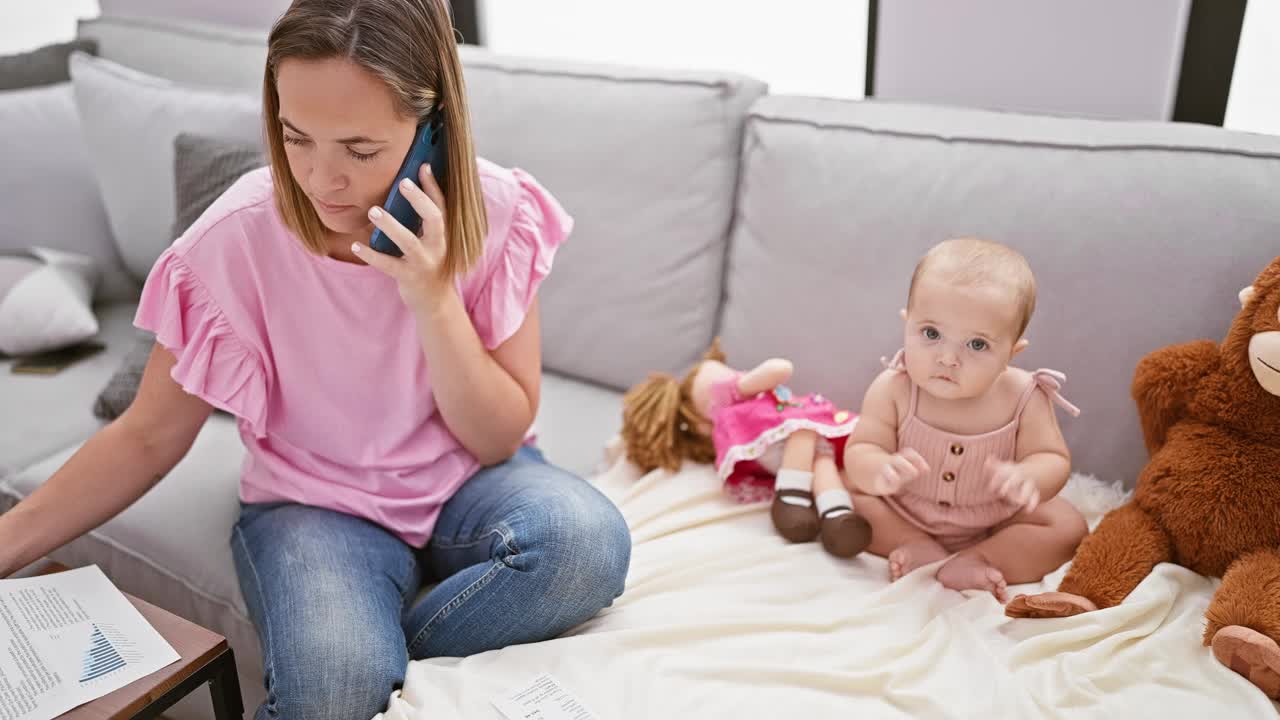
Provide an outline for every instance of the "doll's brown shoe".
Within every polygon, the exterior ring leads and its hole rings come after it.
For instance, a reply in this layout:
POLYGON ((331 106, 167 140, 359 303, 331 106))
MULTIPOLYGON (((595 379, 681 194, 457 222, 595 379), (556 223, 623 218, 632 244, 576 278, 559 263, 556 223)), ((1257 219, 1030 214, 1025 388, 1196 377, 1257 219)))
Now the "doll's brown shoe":
POLYGON ((827 552, 840 558, 851 558, 862 552, 871 544, 872 529, 868 521, 847 507, 835 507, 828 510, 821 518, 820 529, 822 543, 827 552), (832 514, 841 509, 847 511, 837 515, 832 514))
POLYGON ((813 541, 819 535, 819 522, 812 494, 808 491, 788 489, 776 491, 772 502, 771 515, 773 523, 780 535, 791 542, 799 543, 813 541))

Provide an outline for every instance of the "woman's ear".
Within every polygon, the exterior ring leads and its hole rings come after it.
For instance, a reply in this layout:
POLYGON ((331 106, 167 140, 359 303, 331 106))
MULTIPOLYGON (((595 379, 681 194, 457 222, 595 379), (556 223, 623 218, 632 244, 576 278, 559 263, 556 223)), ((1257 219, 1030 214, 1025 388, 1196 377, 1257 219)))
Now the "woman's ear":
POLYGON ((905 322, 907 317, 907 309, 902 307, 899 311, 899 315, 901 319, 905 322))

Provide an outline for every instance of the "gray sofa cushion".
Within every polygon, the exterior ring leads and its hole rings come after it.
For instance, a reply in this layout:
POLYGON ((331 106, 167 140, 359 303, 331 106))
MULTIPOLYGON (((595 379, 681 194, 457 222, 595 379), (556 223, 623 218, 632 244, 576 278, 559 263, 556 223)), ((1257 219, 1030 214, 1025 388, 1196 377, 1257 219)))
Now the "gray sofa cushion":
POLYGON ((162 18, 156 12, 148 17, 105 14, 101 17, 79 21, 78 37, 96 41, 99 56, 155 76, 186 84, 230 89, 260 95, 266 56, 266 30, 162 18))
POLYGON ((0 166, 0 251, 21 250, 39 246, 91 255, 102 273, 96 296, 99 301, 123 301, 136 298, 140 286, 126 271, 118 254, 99 187, 87 160, 88 152, 70 83, 0 92, 0 126, 10 140, 4 143, 4 159, 0 166))
POLYGON ((64 83, 69 80, 68 59, 71 53, 78 51, 96 55, 97 43, 93 39, 84 38, 69 42, 47 45, 30 51, 0 57, 0 91, 64 83))
POLYGON ((128 270, 140 281, 144 281, 156 258, 175 239, 171 232, 175 218, 174 197, 174 139, 182 132, 206 134, 249 142, 261 140, 260 99, 252 95, 184 86, 98 58, 76 53, 71 59, 72 82, 89 152, 88 158, 99 184, 118 248, 128 270))
POLYGON ((606 446, 621 427, 622 393, 610 389, 582 382, 552 373, 545 373, 543 377, 540 405, 535 424, 538 444, 548 461, 588 479, 599 471, 606 446))
POLYGON ((103 425, 90 411, 94 396, 120 364, 129 347, 133 332, 132 320, 136 303, 118 303, 98 309, 99 332, 94 339, 105 344, 105 350, 78 362, 54 375, 24 375, 11 373, 10 366, 15 360, 0 360, 0 480, 5 478, 61 449, 80 444, 103 425))
POLYGON ((755 105, 750 114, 722 321, 724 345, 732 361, 745 365, 775 354, 791 356, 797 363, 796 390, 820 391, 856 408, 867 385, 901 343, 900 318, 914 262, 930 245, 949 236, 975 234, 1008 243, 1026 254, 1038 276, 1041 302, 1027 332, 1031 347, 1015 362, 1022 367, 1053 367, 1068 374, 1063 394, 1084 410, 1080 419, 1062 419, 1077 469, 1132 483, 1146 456, 1129 387, 1137 360, 1160 346, 1204 337, 1221 339, 1237 309, 1236 295, 1277 253, 1280 223, 1280 139, 1199 126, 1074 120, 878 103, 770 97, 755 105))
POLYGON ((564 205, 576 220, 575 232, 558 255, 555 269, 540 291, 546 365, 554 370, 615 387, 627 387, 652 370, 679 370, 699 357, 711 339, 715 309, 720 299, 724 251, 738 171, 740 125, 747 106, 765 90, 763 83, 731 75, 653 71, 497 57, 472 48, 463 48, 467 84, 479 153, 493 161, 530 170, 564 205))

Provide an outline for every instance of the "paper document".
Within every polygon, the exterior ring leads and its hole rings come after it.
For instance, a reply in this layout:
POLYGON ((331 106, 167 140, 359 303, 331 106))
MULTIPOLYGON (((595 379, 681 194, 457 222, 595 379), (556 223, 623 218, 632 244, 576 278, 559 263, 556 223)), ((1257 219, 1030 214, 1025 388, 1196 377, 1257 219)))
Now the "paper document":
POLYGON ((524 686, 490 701, 509 720, 599 720, 581 702, 566 690, 550 675, 545 673, 538 676, 524 686))
POLYGON ((43 576, 0 580, 0 720, 49 720, 126 685, 180 659, 170 644, 161 637, 121 592, 115 588, 97 566, 92 566, 43 576))

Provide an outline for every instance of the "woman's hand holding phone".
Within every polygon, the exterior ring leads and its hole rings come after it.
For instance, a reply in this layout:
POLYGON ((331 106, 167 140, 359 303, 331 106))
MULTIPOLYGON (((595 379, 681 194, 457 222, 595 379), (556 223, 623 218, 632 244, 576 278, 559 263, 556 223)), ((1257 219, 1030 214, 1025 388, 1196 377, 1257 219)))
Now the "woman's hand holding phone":
POLYGON ((442 275, 441 270, 446 251, 445 201, 443 194, 432 173, 429 165, 423 165, 419 168, 417 185, 406 178, 398 190, 411 204, 422 221, 420 231, 415 235, 381 207, 371 208, 368 213, 370 219, 401 251, 401 257, 380 253, 363 243, 353 243, 352 251, 365 262, 398 281, 401 298, 413 310, 434 306, 441 293, 453 291, 452 283, 442 275))

